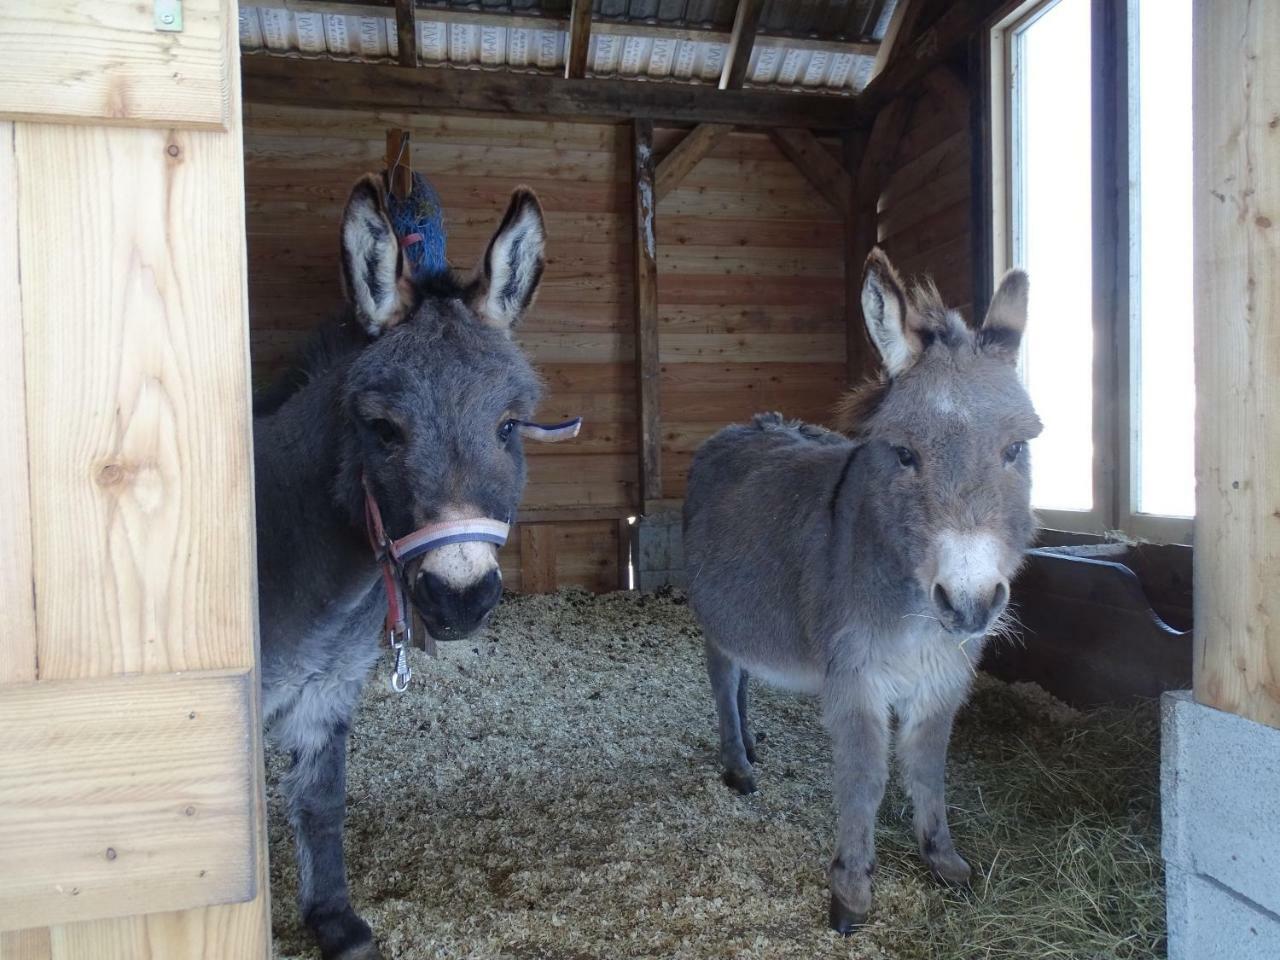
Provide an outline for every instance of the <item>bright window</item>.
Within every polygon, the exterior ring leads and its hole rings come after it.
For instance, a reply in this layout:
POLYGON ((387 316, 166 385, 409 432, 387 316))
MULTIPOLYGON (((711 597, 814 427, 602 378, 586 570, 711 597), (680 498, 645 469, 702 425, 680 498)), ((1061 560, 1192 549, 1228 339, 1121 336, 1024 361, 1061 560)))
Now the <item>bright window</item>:
POLYGON ((1135 108, 1138 184, 1136 237, 1138 252, 1136 294, 1131 313, 1136 322, 1132 366, 1136 432, 1133 458, 1134 512, 1189 517, 1194 514, 1194 406, 1192 236, 1191 0, 1139 0, 1136 19, 1137 47, 1137 97, 1135 108))
POLYGON ((1032 445, 1032 500, 1046 525, 1089 532, 1117 530, 1145 539, 1189 541, 1195 508, 1192 241, 1191 0, 1024 0, 1008 4, 990 36, 991 263, 993 281, 1012 265, 1027 268, 1031 281, 1030 315, 1021 370, 1046 430, 1032 445))
POLYGON ((1092 370, 1093 366, 1091 222, 1090 0, 1057 0, 1011 31, 1011 95, 1013 258, 1031 277, 1031 298, 1023 361, 1023 375, 1046 430, 1032 445, 1033 503, 1037 508, 1088 511, 1093 507, 1092 370))

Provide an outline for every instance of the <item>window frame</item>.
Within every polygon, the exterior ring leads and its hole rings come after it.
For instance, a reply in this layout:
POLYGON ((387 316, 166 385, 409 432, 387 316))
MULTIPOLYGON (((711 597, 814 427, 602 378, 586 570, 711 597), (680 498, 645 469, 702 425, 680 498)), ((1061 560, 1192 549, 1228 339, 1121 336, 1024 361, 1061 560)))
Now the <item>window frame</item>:
MULTIPOLYGON (((1093 468, 1093 509, 1086 511, 1037 509, 1042 528, 1101 535, 1112 531, 1151 542, 1191 543, 1195 519, 1138 513, 1135 500, 1139 463, 1138 418, 1134 416, 1139 378, 1140 302, 1131 292, 1139 274, 1141 253, 1137 231, 1139 197, 1138 120, 1138 17, 1136 0, 1090 0, 1091 36, 1091 141, 1093 356, 1092 372, 1093 468)), ((1015 36, 1059 0, 1012 0, 997 11, 980 36, 976 52, 980 60, 976 89, 980 143, 974 144, 981 168, 975 175, 976 208, 984 225, 975 238, 975 307, 984 312, 997 279, 1013 266, 1015 165, 1015 36)))

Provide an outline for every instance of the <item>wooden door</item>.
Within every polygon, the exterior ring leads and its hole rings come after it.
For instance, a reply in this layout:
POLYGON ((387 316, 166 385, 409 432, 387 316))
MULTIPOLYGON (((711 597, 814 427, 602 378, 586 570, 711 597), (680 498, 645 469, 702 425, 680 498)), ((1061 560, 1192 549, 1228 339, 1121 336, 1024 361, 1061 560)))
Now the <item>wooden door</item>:
POLYGON ((92 3, 0 0, 0 444, 0 960, 237 960, 268 955, 269 933, 256 651, 256 604, 239 78, 234 5, 227 0, 96 0, 92 3))

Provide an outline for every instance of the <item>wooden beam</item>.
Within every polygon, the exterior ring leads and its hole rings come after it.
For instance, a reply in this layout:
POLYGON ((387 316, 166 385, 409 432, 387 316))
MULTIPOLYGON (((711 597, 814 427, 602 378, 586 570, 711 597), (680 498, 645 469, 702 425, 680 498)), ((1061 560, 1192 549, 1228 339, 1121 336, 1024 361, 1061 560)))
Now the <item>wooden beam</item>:
POLYGON ((854 386, 874 375, 879 368, 880 360, 867 335, 861 307, 861 285, 865 260, 878 241, 878 202, 914 103, 905 97, 891 101, 880 113, 863 146, 857 138, 846 142, 851 170, 855 170, 845 225, 846 251, 846 305, 847 342, 846 357, 849 385, 854 386))
POLYGON ((1196 503, 1194 565, 1194 692, 1196 701, 1280 728, 1280 453, 1280 224, 1273 221, 1280 206, 1280 139, 1276 134, 1276 92, 1280 87, 1280 17, 1272 4, 1193 4, 1194 253, 1196 436, 1196 503))
POLYGON ((815 130, 840 130, 868 121, 857 119, 853 97, 751 90, 719 90, 709 85, 605 79, 580 84, 560 77, 423 66, 411 72, 393 64, 307 59, 261 54, 245 54, 241 67, 245 101, 358 110, 473 114, 478 113, 615 122, 644 118, 681 123, 718 122, 752 127, 801 126, 815 130))
POLYGON ((523 524, 519 525, 520 543, 520 570, 521 592, 530 594, 555 592, 558 586, 556 556, 555 529, 553 524, 523 524))
POLYGON ((884 105, 900 95, 935 66, 948 58, 976 32, 984 30, 994 12, 1002 5, 1002 0, 954 0, 934 23, 894 53, 882 72, 873 79, 857 97, 857 123, 865 123, 875 116, 884 105))
POLYGON ((416 14, 414 0, 396 0, 397 48, 398 61, 401 66, 414 67, 418 66, 416 14))
POLYGON ((655 200, 659 201, 672 192, 690 171, 715 148, 720 141, 733 130, 733 126, 728 124, 703 123, 691 130, 657 165, 655 180, 655 200))
POLYGON ((827 201, 843 214, 848 209, 851 195, 851 178, 839 162, 818 140, 809 130, 795 128, 775 128, 769 131, 773 141, 827 201))
POLYGON ((760 15, 764 4, 764 0, 738 0, 734 23, 727 49, 719 85, 721 90, 732 90, 741 88, 744 82, 753 48, 760 15))
MULTIPOLYGON (((420 19, 425 21, 532 30, 569 30, 570 17, 559 14, 533 16, 501 10, 419 4, 416 9, 420 19)), ((621 22, 592 14, 592 34, 710 43, 728 43, 732 36, 730 31, 692 24, 674 25, 634 21, 621 22)), ((873 41, 826 39, 757 33, 755 47, 784 48, 801 52, 821 52, 868 56, 876 55, 879 44, 873 41)), ((310 12, 386 18, 389 12, 387 6, 343 0, 257 0, 254 6, 302 12, 310 12)))
POLYGON ((592 22, 592 0, 573 0, 570 17, 568 44, 565 72, 566 79, 577 79, 585 77, 589 47, 592 22))
POLYGON ((648 504, 662 498, 661 448, 659 395, 660 384, 659 365, 656 243, 653 137, 653 121, 644 119, 633 121, 633 180, 635 275, 634 282, 636 338, 636 366, 640 448, 639 467, 641 511, 646 513, 648 504))

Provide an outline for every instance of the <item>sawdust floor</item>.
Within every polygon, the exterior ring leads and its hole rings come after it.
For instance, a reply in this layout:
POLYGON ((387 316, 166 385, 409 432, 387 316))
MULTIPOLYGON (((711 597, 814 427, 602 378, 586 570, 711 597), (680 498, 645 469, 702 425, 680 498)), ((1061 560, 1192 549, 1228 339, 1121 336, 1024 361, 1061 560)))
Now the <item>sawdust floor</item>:
MULTIPOLYGON (((880 812, 876 903, 869 926, 848 940, 827 931, 825 872, 834 826, 829 749, 814 700, 753 687, 756 728, 762 736, 758 794, 742 799, 720 784, 713 708, 703 669, 699 630, 681 596, 560 594, 506 599, 485 637, 441 648, 440 660, 416 654, 412 689, 398 698, 374 677, 352 729, 347 850, 353 897, 389 958, 931 958, 1150 957, 1163 955, 1163 881, 1158 850, 1157 721, 1153 707, 1079 714, 1026 685, 1008 686, 983 677, 955 732, 949 771, 953 832, 978 874, 972 891, 952 892, 933 885, 914 853, 908 807, 895 784, 880 812)), ((316 957, 297 916, 293 842, 275 786, 284 758, 269 756, 272 895, 277 957, 316 957)))

